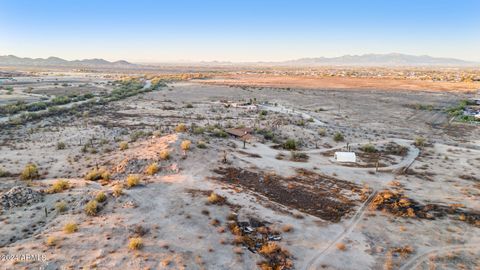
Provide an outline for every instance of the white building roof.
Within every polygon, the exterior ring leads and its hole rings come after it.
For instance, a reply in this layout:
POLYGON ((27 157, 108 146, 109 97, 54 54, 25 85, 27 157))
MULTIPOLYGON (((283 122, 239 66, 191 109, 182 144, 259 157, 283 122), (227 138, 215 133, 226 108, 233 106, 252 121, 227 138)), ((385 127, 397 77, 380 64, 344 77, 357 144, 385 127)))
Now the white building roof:
POLYGON ((356 162, 356 154, 353 152, 335 152, 335 156, 334 157, 336 161, 341 162, 356 162))

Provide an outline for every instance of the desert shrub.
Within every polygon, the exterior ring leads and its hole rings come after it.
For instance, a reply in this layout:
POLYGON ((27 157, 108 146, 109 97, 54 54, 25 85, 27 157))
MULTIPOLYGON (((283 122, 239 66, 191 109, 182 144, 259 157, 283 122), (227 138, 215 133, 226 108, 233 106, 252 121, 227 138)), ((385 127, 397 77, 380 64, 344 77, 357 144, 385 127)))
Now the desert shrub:
POLYGON ((64 225, 63 230, 65 233, 70 234, 76 232, 78 229, 78 227, 76 223, 74 222, 69 222, 64 225))
POLYGON ((293 230, 293 226, 288 224, 287 224, 283 226, 282 229, 283 232, 292 232, 293 230))
POLYGON ((335 133, 333 138, 335 142, 337 142, 344 141, 344 137, 342 133, 338 132, 335 133))
POLYGON ((54 182, 51 187, 50 190, 51 193, 59 193, 69 188, 70 186, 70 185, 69 181, 65 180, 58 180, 54 182))
POLYGON ((363 152, 369 153, 373 153, 377 151, 377 150, 374 145, 369 143, 369 144, 362 145, 360 148, 363 152))
POLYGON ((420 147, 424 147, 426 143, 426 139, 423 137, 416 137, 414 143, 415 146, 420 147))
POLYGON ((85 176, 85 180, 96 181, 100 180, 104 180, 106 181, 110 180, 110 173, 106 170, 104 168, 96 169, 98 168, 93 168, 92 170, 88 172, 85 176))
POLYGON ((128 248, 131 250, 137 250, 143 247, 143 242, 142 238, 138 237, 134 237, 129 240, 128 248))
POLYGON ((305 153, 293 151, 291 151, 291 160, 294 161, 304 161, 308 160, 309 156, 305 153))
POLYGON ((66 148, 66 144, 63 142, 58 142, 56 146, 57 151, 58 150, 62 150, 66 148))
POLYGON ((189 140, 185 140, 183 141, 182 141, 181 145, 181 149, 185 151, 189 150, 191 145, 191 141, 189 140))
POLYGON ((0 169, 0 177, 7 177, 11 176, 11 173, 7 171, 0 169))
POLYGON ((198 142, 197 143, 197 147, 201 149, 203 149, 207 148, 206 144, 204 143, 206 142, 200 141, 198 142))
POLYGON ((136 141, 140 138, 145 137, 150 135, 150 133, 149 132, 145 132, 141 130, 138 130, 136 131, 131 134, 130 135, 130 140, 134 142, 135 141, 136 141))
POLYGON ((105 201, 106 199, 106 194, 102 191, 100 191, 100 193, 99 191, 95 197, 95 199, 97 202, 101 202, 100 203, 105 201))
POLYGON ((46 239, 45 244, 48 246, 55 246, 58 242, 58 241, 54 236, 50 236, 46 239))
POLYGON ((284 142, 283 147, 284 149, 291 150, 296 150, 297 148, 297 142, 293 139, 288 139, 288 140, 284 142))
POLYGON ((39 174, 38 169, 36 165, 32 163, 28 163, 30 164, 27 164, 21 173, 20 178, 23 180, 33 180, 39 178, 39 174))
POLYGON ((126 183, 127 187, 131 188, 132 187, 137 186, 140 182, 140 177, 137 175, 132 174, 128 175, 128 176, 126 180, 126 183))
POLYGON ((208 198, 208 202, 212 204, 220 204, 226 201, 227 200, 223 197, 213 192, 211 192, 208 198))
POLYGON ((123 151, 124 150, 128 149, 129 147, 128 142, 124 141, 122 142, 120 142, 119 145, 119 149, 123 151))
POLYGON ((57 212, 61 213, 66 211, 67 209, 67 203, 64 201, 60 201, 55 204, 55 208, 57 212))
POLYGON ((344 251, 346 250, 346 246, 345 244, 340 242, 341 243, 337 243, 336 245, 337 249, 342 250, 340 251, 344 251))
POLYGON ((259 251, 261 254, 268 255, 272 254, 280 250, 280 248, 278 244, 274 242, 267 242, 267 243, 262 245, 259 251))
POLYGON ((113 195, 116 197, 118 197, 122 195, 123 193, 123 189, 121 185, 116 185, 113 189, 113 195))
POLYGON ((93 200, 89 202, 88 202, 85 207, 84 210, 87 215, 94 216, 98 213, 98 206, 97 201, 93 200))
POLYGON ((159 170, 159 167, 157 163, 155 162, 154 162, 147 166, 146 170, 145 168, 145 173, 148 175, 152 175, 156 174, 159 170))
POLYGON ((261 116, 265 116, 269 113, 265 110, 263 110, 259 112, 259 115, 261 116))
POLYGON ((170 157, 170 152, 166 149, 165 149, 161 151, 159 155, 162 160, 168 160, 170 157))
POLYGON ((225 131, 221 129, 215 128, 213 131, 213 136, 221 138, 225 138, 229 136, 228 135, 225 131))
POLYGON ((175 131, 178 132, 186 132, 187 130, 187 128, 185 124, 183 123, 178 124, 175 128, 175 131))
POLYGON ((321 136, 325 136, 327 131, 326 130, 325 128, 319 128, 318 130, 318 134, 321 136))
POLYGON ((193 105, 190 103, 186 105, 185 108, 193 108, 193 105))
POLYGON ((205 132, 205 128, 201 127, 196 127, 193 129, 193 133, 198 135, 199 134, 203 134, 205 132))

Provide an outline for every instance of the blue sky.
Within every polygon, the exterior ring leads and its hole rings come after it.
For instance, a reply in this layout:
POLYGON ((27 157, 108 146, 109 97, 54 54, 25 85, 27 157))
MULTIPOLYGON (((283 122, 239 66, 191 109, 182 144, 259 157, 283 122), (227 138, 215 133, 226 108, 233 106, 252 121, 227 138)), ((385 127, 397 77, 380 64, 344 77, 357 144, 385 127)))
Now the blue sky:
POLYGON ((458 58, 480 62, 480 0, 336 0, 324 1, 290 0, 217 0, 191 1, 183 0, 158 1, 138 0, 133 1, 89 0, 0 0, 0 55, 11 54, 26 57, 41 57, 56 56, 68 59, 103 58, 110 60, 125 59, 131 61, 157 62, 182 60, 199 61, 278 61, 305 57, 336 56, 347 54, 382 53, 396 52, 419 55, 426 54, 434 56, 458 58))

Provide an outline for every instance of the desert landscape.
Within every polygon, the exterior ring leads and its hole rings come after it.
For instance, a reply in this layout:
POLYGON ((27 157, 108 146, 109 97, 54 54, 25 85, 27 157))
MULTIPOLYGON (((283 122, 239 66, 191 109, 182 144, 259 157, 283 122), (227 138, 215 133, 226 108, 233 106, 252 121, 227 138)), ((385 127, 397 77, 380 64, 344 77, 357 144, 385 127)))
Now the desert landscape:
POLYGON ((214 75, 208 72, 168 74, 159 70, 138 74, 136 70, 111 73, 100 69, 96 72, 23 71, 19 68, 4 68, 1 99, 1 226, 0 240, 3 268, 74 269, 78 268, 181 269, 434 269, 476 269, 480 267, 480 189, 478 171, 480 160, 480 135, 477 124, 449 114, 449 109, 476 97, 476 91, 456 89, 444 82, 446 90, 417 89, 424 83, 402 90, 377 88, 377 79, 368 87, 334 87, 297 79, 294 84, 253 78, 244 71, 227 71, 214 75), (337 153, 355 153, 355 162, 341 162, 337 153), (241 80, 221 80, 234 74, 241 80), (11 259, 12 254, 29 254, 11 259))
POLYGON ((431 0, 377 1, 373 0, 297 1, 192 1, 91 1, 22 0, 0 2, 0 270, 436 270, 480 270, 480 49, 480 0, 439 1, 431 0))

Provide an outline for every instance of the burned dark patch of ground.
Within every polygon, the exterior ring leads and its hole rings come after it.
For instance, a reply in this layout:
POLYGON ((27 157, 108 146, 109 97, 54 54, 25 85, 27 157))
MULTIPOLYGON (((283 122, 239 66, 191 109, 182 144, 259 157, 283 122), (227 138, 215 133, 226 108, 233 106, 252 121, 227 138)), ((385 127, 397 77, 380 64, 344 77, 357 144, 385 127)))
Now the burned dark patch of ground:
POLYGON ((341 218, 352 211, 357 203, 366 197, 366 192, 360 186, 346 181, 304 170, 298 170, 296 175, 291 177, 284 177, 276 175, 261 173, 230 167, 225 167, 214 170, 219 176, 213 178, 219 181, 230 184, 243 187, 255 192, 266 197, 270 200, 277 203, 332 222, 339 222, 341 218))

